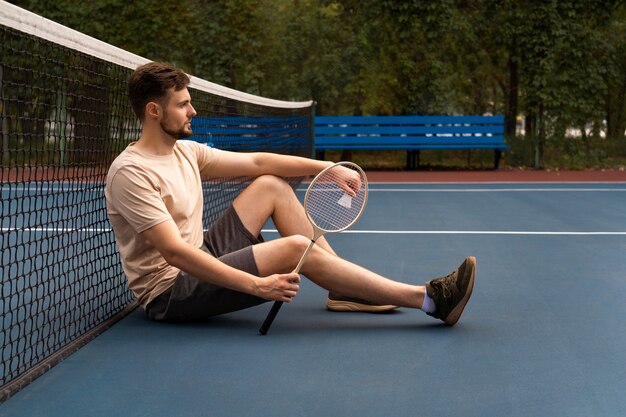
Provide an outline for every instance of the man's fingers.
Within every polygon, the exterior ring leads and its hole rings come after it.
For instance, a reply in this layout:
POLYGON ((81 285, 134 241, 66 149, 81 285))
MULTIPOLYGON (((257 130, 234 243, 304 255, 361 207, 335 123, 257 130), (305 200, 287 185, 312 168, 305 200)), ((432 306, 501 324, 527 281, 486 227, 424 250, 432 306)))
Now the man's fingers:
POLYGON ((301 279, 299 274, 296 273, 286 274, 287 280, 290 283, 300 283, 301 279))
POLYGON ((354 172, 350 171, 347 176, 344 180, 344 183, 340 185, 349 196, 355 197, 361 187, 361 179, 359 175, 354 172))
POLYGON ((290 273, 288 274, 274 274, 268 277, 267 278, 264 295, 260 296, 266 299, 277 301, 289 302, 292 298, 296 296, 300 288, 299 284, 301 279, 298 273, 290 273))
POLYGON ((296 273, 291 273, 293 274, 289 274, 288 281, 291 285, 286 293, 286 295, 289 299, 289 301, 295 297, 300 288, 299 284, 301 280, 300 275, 296 273))
POLYGON ((292 299, 296 297, 297 293, 297 291, 285 291, 282 297, 282 301, 286 302, 290 302, 292 299))

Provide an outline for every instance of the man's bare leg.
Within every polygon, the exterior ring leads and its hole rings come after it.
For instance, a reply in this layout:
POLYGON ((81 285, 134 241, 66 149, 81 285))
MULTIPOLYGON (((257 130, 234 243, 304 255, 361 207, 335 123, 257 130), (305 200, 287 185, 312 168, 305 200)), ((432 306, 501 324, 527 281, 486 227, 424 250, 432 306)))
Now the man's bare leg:
MULTIPOLYGON (((246 228, 254 234, 258 234, 268 218, 272 218, 281 236, 302 235, 311 238, 313 234, 313 229, 306 215, 305 210, 293 191, 290 185, 280 178, 273 176, 260 176, 233 202, 234 207, 246 228)), ((326 305, 329 310, 336 311, 350 311, 383 312, 395 309, 397 305, 385 304, 378 304, 366 299, 361 299, 354 296, 349 297, 333 290, 329 292, 326 305)), ((316 240, 316 245, 333 255, 337 255, 324 236, 316 240)))
MULTIPOLYGON (((381 300, 402 299, 401 303, 392 305, 420 308, 424 292, 424 287, 414 287, 388 280, 363 268, 337 257, 329 243, 323 237, 318 239, 301 272, 322 287, 331 291, 374 302, 381 300), (331 256, 325 257, 320 255, 317 245, 331 256), (314 263, 318 258, 321 262, 321 268, 314 263), (364 285, 368 281, 372 288, 364 285), (376 294, 376 299, 372 299, 372 294, 376 294)), ((251 233, 258 234, 268 219, 272 218, 281 236, 312 236, 313 230, 302 206, 289 185, 281 179, 273 176, 264 176, 258 178, 234 201, 233 205, 244 225, 251 233)), ((268 275, 278 272, 291 272, 310 241, 306 239, 281 239, 259 245, 253 249, 261 275, 268 275)), ((382 304, 390 304, 388 300, 382 304)))
MULTIPOLYGON (((442 320, 450 325, 455 324, 472 293, 475 267, 475 259, 471 256, 449 275, 427 282, 425 286, 419 286, 396 282, 338 257, 325 239, 320 238, 307 259, 301 272, 314 282, 333 293, 341 294, 382 305, 389 309, 399 306, 421 308, 427 293, 427 313, 442 320), (437 304, 436 310, 430 303, 434 297, 437 304)), ((254 234, 258 234, 268 218, 272 217, 280 235, 288 237, 254 246, 255 259, 262 275, 292 271, 309 243, 312 230, 303 208, 289 185, 281 179, 271 176, 263 176, 256 180, 235 200, 233 204, 245 227, 254 234)))
MULTIPOLYGON (((476 263, 475 258, 469 257, 456 269, 446 276, 434 279, 421 286, 394 281, 333 255, 319 247, 313 247, 303 266, 301 272, 311 280, 325 289, 381 304, 387 304, 422 309, 428 314, 443 321, 449 325, 454 325, 459 319, 472 293, 474 281, 476 263)), ((297 262, 298 256, 308 244, 308 238, 296 235, 256 245, 253 249, 260 274, 265 276, 274 273, 291 271, 297 262)))
MULTIPOLYGON (((421 308, 426 287, 407 284, 391 280, 332 254, 321 248, 314 246, 310 252, 301 269, 301 273, 321 287, 331 291, 382 304, 391 304, 404 307, 421 308)), ((259 272, 263 277, 275 273, 286 273, 292 271, 310 241, 304 237, 296 235, 267 242, 254 246, 253 250, 259 272)))
MULTIPOLYGON (((267 175, 258 178, 234 200, 233 205, 245 227, 254 235, 258 235, 266 222, 271 216, 281 236, 301 235, 311 238, 313 234, 313 229, 306 215, 303 207, 288 183, 280 178, 267 175)), ((335 256, 334 251, 326 239, 322 237, 317 240, 316 244, 335 256)))

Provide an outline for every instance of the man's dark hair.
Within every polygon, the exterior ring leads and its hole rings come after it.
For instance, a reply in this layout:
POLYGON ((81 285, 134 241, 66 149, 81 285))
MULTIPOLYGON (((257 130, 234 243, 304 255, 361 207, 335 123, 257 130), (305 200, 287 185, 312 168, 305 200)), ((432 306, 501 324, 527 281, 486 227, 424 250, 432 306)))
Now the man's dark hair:
POLYGON ((129 80, 128 91, 131 104, 133 110, 140 120, 144 121, 146 104, 151 101, 157 101, 164 106, 168 104, 165 101, 168 95, 168 90, 173 88, 176 92, 186 87, 190 81, 189 77, 181 70, 168 63, 160 62, 152 62, 140 66, 134 71, 129 80))

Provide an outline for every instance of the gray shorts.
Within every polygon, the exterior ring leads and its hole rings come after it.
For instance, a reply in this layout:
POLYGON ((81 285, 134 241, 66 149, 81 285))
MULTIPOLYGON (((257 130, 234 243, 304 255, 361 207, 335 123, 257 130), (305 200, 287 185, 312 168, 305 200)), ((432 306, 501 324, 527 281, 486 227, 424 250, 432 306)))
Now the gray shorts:
MULTIPOLYGON (((159 321, 177 322, 205 320, 216 315, 232 312, 261 304, 266 300, 247 294, 210 284, 181 271, 177 277, 172 287, 161 294, 146 306, 146 313, 151 319, 159 321)), ((253 236, 244 226, 234 208, 231 205, 204 236, 203 250, 210 253, 221 261, 233 267, 255 275, 259 274, 252 250, 252 246, 263 241, 262 236, 253 236)))

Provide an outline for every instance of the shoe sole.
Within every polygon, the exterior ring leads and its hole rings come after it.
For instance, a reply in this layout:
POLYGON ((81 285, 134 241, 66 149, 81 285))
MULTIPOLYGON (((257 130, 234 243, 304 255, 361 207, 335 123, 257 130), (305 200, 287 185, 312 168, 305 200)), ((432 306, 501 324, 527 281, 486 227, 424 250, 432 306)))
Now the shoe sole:
POLYGON ((338 312, 359 312, 378 313, 390 311, 398 308, 398 306, 390 305, 370 305, 353 302, 332 300, 328 299, 326 303, 327 310, 338 312))
MULTIPOLYGON (((466 258, 466 260, 470 274, 468 287, 466 292, 463 297, 454 309, 450 313, 446 318, 444 322, 447 326, 452 326, 457 323, 468 301, 471 296, 473 290, 476 267, 476 260, 474 256, 470 256, 466 258)), ((468 271, 466 268, 465 275, 468 271)))

